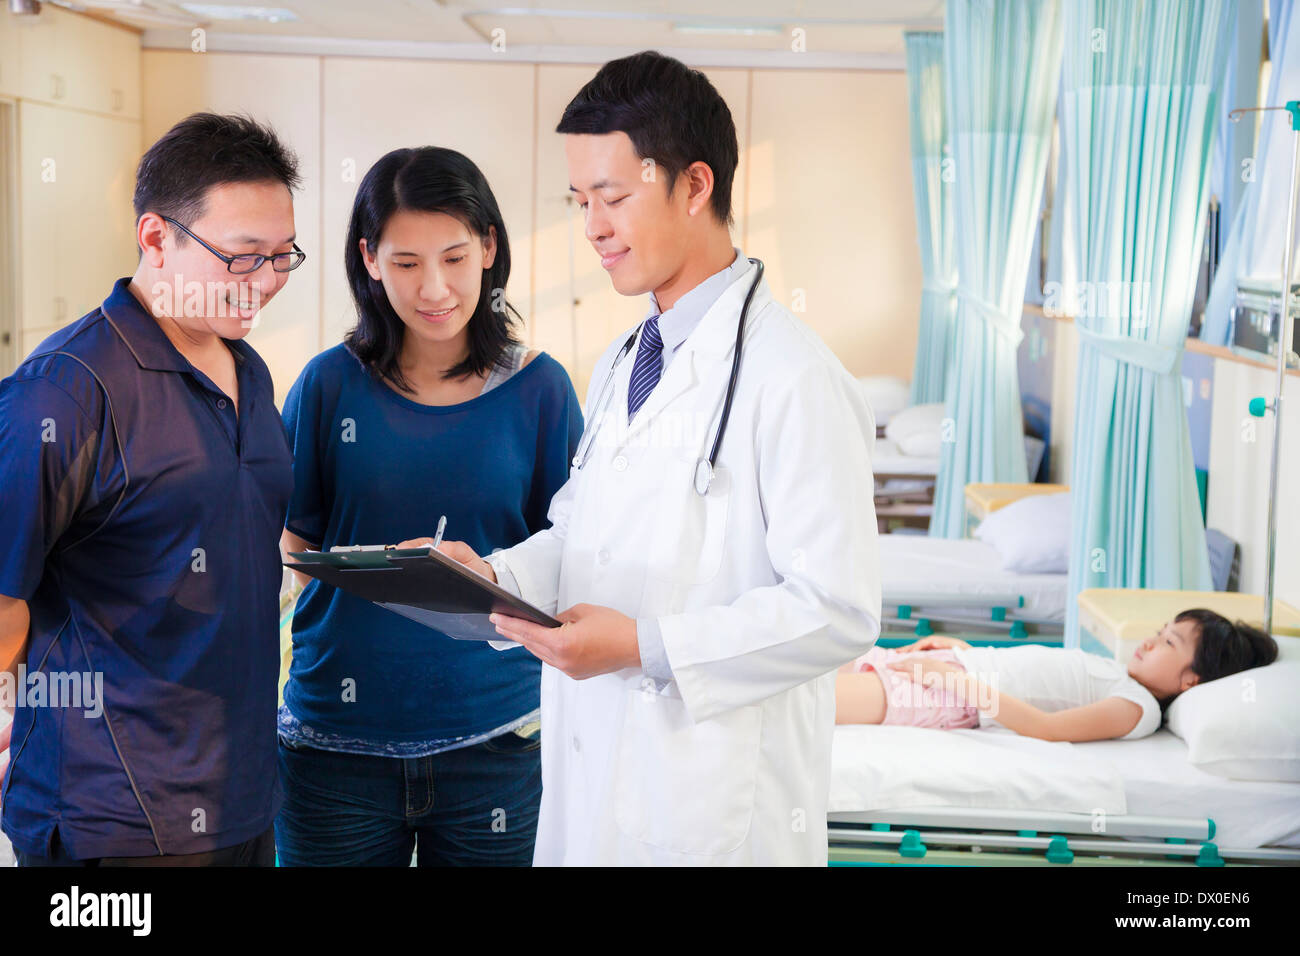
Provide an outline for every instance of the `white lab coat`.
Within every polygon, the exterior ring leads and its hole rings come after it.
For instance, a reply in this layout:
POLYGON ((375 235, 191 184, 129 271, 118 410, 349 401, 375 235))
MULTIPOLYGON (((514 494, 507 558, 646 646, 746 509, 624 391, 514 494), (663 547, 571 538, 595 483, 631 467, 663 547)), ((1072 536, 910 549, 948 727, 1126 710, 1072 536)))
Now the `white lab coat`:
MULTIPOLYGON (((629 427, 625 400, 636 347, 617 367, 612 401, 586 466, 575 471, 550 503, 551 528, 491 557, 513 573, 523 598, 552 613, 581 602, 612 607, 634 618, 656 617, 675 680, 660 687, 636 667, 578 682, 543 664, 541 689, 543 787, 534 864, 689 864, 826 865, 826 824, 836 668, 872 647, 880 631, 881 592, 870 452, 876 425, 858 384, 816 334, 775 301, 762 281, 751 304, 735 398, 711 490, 703 499, 693 488, 697 460, 707 456, 730 374, 738 315, 756 269, 753 265, 722 294, 681 347, 629 427)), ((612 343, 595 367, 585 411, 590 428, 604 376, 630 329, 612 343)))

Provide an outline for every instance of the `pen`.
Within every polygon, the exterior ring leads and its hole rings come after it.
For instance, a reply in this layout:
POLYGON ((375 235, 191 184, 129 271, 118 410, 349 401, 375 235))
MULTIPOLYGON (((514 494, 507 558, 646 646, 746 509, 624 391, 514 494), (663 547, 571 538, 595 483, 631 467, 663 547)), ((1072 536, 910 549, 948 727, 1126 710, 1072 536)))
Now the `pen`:
POLYGON ((436 549, 443 537, 447 521, 445 514, 440 517, 431 549, 436 549))

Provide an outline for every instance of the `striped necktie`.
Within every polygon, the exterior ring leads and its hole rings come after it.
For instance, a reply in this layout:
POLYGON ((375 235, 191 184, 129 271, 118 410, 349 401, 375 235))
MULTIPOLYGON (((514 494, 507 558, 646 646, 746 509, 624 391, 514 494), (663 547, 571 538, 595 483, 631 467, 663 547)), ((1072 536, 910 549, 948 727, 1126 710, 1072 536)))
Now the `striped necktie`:
POLYGON ((662 357, 663 343, 658 326, 658 314, 647 320, 643 328, 636 358, 630 377, 628 389, 628 418, 629 422, 650 394, 660 378, 662 370, 662 357))

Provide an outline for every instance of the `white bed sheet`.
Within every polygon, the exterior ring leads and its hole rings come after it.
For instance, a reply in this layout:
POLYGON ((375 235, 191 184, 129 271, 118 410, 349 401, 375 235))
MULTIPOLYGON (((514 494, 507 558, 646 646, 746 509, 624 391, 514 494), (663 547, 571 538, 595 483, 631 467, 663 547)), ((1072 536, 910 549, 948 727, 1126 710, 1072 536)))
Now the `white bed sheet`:
POLYGON ((895 442, 887 438, 881 437, 876 439, 872 455, 872 467, 876 478, 886 478, 892 474, 914 474, 937 475, 940 459, 936 457, 913 456, 904 454, 895 442))
POLYGON ((1068 586, 1068 574, 1022 574, 1003 570, 997 551, 985 542, 969 539, 943 539, 920 535, 885 534, 880 536, 882 587, 885 602, 892 602, 891 593, 929 593, 939 597, 970 595, 975 598, 1012 593, 1025 597, 1022 616, 1062 622, 1065 618, 1068 586))

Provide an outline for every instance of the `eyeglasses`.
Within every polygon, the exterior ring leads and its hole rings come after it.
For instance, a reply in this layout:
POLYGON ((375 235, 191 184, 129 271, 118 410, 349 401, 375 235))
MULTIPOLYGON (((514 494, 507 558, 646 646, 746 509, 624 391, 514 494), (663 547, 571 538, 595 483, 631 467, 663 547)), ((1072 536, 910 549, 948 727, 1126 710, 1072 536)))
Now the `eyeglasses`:
POLYGON ((181 223, 167 216, 160 216, 163 220, 176 226, 182 230, 214 255, 226 263, 229 273, 240 275, 254 273, 269 259, 275 272, 286 273, 295 269, 305 261, 306 255, 294 242, 292 252, 280 253, 269 257, 258 254, 246 254, 230 256, 221 253, 199 237, 181 223))

